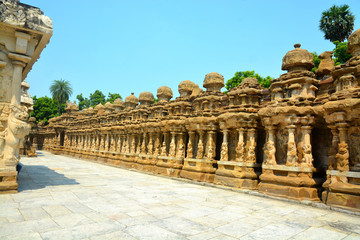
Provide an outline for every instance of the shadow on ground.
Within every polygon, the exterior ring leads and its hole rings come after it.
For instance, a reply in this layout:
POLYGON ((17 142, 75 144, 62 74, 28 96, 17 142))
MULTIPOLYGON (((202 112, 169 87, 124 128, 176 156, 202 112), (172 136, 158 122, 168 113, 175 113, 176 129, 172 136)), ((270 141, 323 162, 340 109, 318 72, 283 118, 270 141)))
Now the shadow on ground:
POLYGON ((65 177, 64 175, 59 173, 54 170, 44 166, 38 165, 23 165, 23 166, 18 176, 18 183, 19 185, 18 190, 19 192, 27 190, 32 190, 44 188, 48 186, 73 185, 80 184, 76 180, 65 177))

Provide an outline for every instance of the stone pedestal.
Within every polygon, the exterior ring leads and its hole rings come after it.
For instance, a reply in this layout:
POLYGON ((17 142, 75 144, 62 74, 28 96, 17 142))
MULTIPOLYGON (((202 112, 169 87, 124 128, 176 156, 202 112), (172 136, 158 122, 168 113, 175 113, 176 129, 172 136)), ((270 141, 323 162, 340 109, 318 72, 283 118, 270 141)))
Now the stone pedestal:
POLYGON ((218 168, 216 171, 214 182, 216 184, 228 186, 238 188, 253 189, 257 189, 258 185, 258 177, 261 172, 261 164, 243 162, 225 161, 218 161, 218 168))
POLYGON ((321 179, 314 178, 312 174, 316 172, 316 169, 314 168, 283 166, 285 165, 269 165, 263 164, 262 166, 263 172, 260 177, 261 182, 259 184, 259 191, 266 194, 300 201, 303 200, 320 201, 318 189, 321 187, 321 179))
POLYGON ((202 181, 212 183, 214 180, 216 168, 212 166, 217 162, 214 160, 201 159, 185 158, 184 161, 184 165, 180 173, 180 177, 197 181, 202 181))

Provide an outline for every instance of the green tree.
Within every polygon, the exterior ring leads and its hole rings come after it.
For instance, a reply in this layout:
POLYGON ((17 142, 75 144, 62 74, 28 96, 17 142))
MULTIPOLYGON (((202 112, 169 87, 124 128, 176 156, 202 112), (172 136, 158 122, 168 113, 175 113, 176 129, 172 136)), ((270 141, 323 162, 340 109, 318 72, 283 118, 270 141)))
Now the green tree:
POLYGON ((94 107, 95 106, 101 103, 102 104, 106 103, 105 102, 105 95, 99 90, 95 90, 95 92, 91 94, 90 95, 89 99, 90 103, 90 106, 94 107))
MULTIPOLYGON (((33 98, 34 101, 33 110, 30 115, 34 117, 37 119, 37 122, 43 121, 47 124, 48 124, 48 120, 58 115, 58 101, 46 96, 44 97, 37 98, 35 95, 33 98)), ((65 104, 64 102, 61 106, 61 112, 65 112, 65 104)))
POLYGON ((349 6, 345 4, 346 5, 338 6, 334 5, 329 9, 323 12, 320 21, 319 29, 325 33, 324 37, 332 42, 337 41, 343 42, 351 33, 354 27, 355 16, 350 12, 349 6))
POLYGON ((337 65, 344 64, 347 60, 351 58, 352 56, 351 54, 347 54, 347 42, 334 41, 335 47, 333 51, 334 52, 333 54, 335 58, 335 65, 337 65))
POLYGON ((267 88, 270 86, 272 78, 269 76, 265 77, 265 78, 260 76, 259 74, 255 73, 255 71, 239 71, 241 72, 236 72, 234 77, 230 79, 226 82, 225 87, 228 91, 229 90, 240 85, 243 79, 253 77, 251 78, 256 78, 261 85, 266 88, 267 88))
POLYGON ((54 80, 51 86, 50 87, 50 91, 54 100, 57 100, 59 104, 58 110, 58 114, 60 117, 61 111, 61 105, 67 101, 72 94, 72 90, 70 82, 62 79, 58 80, 54 80))
POLYGON ((318 68, 321 61, 321 60, 316 52, 312 52, 311 55, 312 53, 314 64, 315 66, 313 67, 311 71, 315 73, 315 72, 318 68))
POLYGON ((115 93, 110 93, 109 91, 108 97, 106 101, 107 102, 114 103, 114 101, 118 98, 122 99, 123 98, 119 95, 121 94, 115 93))
POLYGON ((90 100, 87 98, 85 98, 81 95, 83 94, 80 94, 76 96, 77 100, 78 100, 79 104, 78 103, 79 110, 83 110, 82 109, 90 107, 90 100))

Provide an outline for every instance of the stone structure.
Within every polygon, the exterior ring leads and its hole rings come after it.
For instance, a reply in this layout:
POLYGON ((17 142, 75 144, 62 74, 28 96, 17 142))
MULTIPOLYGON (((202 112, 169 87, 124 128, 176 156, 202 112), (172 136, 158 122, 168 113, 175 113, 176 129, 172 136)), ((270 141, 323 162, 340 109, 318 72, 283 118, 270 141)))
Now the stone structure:
POLYGON ((229 186, 257 190, 269 195, 298 200, 322 201, 327 204, 360 210, 360 87, 360 29, 348 37, 349 51, 353 56, 346 64, 335 67, 331 59, 331 52, 322 53, 323 60, 316 74, 310 71, 314 65, 312 55, 298 44, 283 57, 282 69, 288 71, 273 81, 269 89, 265 89, 259 85, 256 79, 250 78, 244 79, 240 85, 225 94, 220 91, 224 84, 224 77, 217 73, 210 73, 206 75, 203 83, 204 91, 196 84, 188 80, 181 82, 178 89, 180 96, 170 102, 173 92, 165 86, 159 88, 157 94, 159 101, 154 104, 154 96, 148 92, 140 93, 139 99, 132 94, 126 98, 124 103, 119 98, 112 104, 99 105, 79 112, 75 103, 69 103, 65 114, 51 120, 48 126, 38 126, 38 131, 35 133, 38 147, 60 154, 65 154, 123 167, 175 177, 179 177, 229 186))
POLYGON ((20 148, 22 145, 24 138, 30 131, 30 126, 27 122, 28 118, 28 111, 31 111, 33 102, 30 96, 27 92, 29 85, 24 80, 48 42, 52 34, 52 23, 51 19, 43 15, 40 9, 21 3, 17 0, 1 0, 0 3, 0 99, 0 191, 11 192, 16 191, 17 187, 17 177, 16 166, 19 160, 20 148))

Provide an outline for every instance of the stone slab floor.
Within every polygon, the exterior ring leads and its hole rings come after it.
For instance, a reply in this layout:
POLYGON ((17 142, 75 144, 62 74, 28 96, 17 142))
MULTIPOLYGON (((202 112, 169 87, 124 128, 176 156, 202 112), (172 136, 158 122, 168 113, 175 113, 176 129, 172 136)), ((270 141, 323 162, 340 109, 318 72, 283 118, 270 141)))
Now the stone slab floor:
POLYGON ((303 205, 205 186, 140 173, 67 157, 55 155, 42 151, 37 158, 22 158, 24 166, 19 176, 19 194, 0 194, 0 239, 59 239, 63 240, 74 239, 196 239, 219 239, 223 240, 242 239, 360 239, 360 217, 344 213, 303 205))

